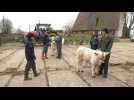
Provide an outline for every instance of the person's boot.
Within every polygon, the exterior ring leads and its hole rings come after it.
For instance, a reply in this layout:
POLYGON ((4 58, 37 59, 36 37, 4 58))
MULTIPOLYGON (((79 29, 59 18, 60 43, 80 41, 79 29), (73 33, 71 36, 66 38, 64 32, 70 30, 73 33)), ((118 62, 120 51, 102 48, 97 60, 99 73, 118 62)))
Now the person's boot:
POLYGON ((33 70, 34 76, 35 77, 36 77, 40 75, 40 73, 37 73, 36 69, 33 70))
POLYGON ((40 73, 36 73, 35 75, 34 73, 34 77, 36 77, 40 75, 40 73))
POLYGON ((107 74, 105 74, 104 73, 103 78, 107 78, 107 74))
POLYGON ((24 78, 24 80, 31 80, 33 79, 27 76, 29 75, 25 75, 24 78))
POLYGON ((42 55, 42 59, 45 59, 45 57, 43 53, 42 55))
POLYGON ((98 76, 101 75, 102 75, 102 71, 100 70, 97 74, 98 76))
POLYGON ((37 73, 36 66, 34 66, 33 69, 34 77, 36 77, 40 75, 40 73, 37 73))

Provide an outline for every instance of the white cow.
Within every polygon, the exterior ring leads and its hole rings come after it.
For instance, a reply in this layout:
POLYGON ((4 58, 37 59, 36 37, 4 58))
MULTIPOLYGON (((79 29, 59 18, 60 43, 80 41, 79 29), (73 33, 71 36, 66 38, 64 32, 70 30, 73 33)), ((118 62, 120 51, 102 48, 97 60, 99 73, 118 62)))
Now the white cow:
POLYGON ((62 39, 62 45, 64 45, 64 41, 65 41, 63 37, 62 39))
POLYGON ((52 36, 51 39, 51 43, 52 55, 53 57, 56 53, 56 47, 55 36, 52 36))
POLYGON ((78 64, 76 69, 78 70, 76 71, 82 71, 83 63, 85 63, 85 65, 91 65, 91 71, 92 77, 95 77, 95 74, 97 74, 96 71, 96 69, 98 73, 99 67, 104 61, 106 57, 107 54, 108 56, 109 52, 103 52, 99 50, 93 50, 89 48, 81 46, 77 49, 76 56, 77 54, 77 62, 78 60, 77 64, 78 64))

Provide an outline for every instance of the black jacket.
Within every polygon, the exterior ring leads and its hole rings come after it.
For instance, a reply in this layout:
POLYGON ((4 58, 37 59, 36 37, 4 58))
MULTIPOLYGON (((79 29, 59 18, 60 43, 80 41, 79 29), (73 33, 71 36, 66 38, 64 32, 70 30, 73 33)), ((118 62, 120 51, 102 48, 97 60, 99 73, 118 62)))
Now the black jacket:
POLYGON ((90 44, 92 50, 93 48, 94 50, 98 49, 99 44, 99 40, 98 37, 94 36, 92 36, 90 40, 90 44))
POLYGON ((61 35, 57 35, 56 38, 56 43, 58 44, 62 44, 62 36, 61 35))
POLYGON ((99 46, 100 49, 105 52, 111 52, 112 47, 113 43, 113 38, 109 36, 107 37, 103 36, 100 41, 99 46))
POLYGON ((35 60, 36 59, 34 50, 34 46, 32 42, 32 39, 29 38, 29 40, 28 38, 26 42, 25 40, 25 54, 26 58, 28 61, 35 60))

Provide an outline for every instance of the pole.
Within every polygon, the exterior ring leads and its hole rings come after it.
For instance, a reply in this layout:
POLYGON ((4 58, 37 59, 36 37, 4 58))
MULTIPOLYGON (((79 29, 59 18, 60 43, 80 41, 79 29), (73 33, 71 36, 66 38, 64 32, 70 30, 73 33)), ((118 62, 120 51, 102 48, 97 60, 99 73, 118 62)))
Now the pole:
POLYGON ((5 26, 4 21, 4 14, 3 17, 3 27, 2 32, 5 32, 5 28, 4 30, 5 27, 4 24, 5 26))
POLYGON ((29 25, 29 33, 30 31, 30 23, 29 25))

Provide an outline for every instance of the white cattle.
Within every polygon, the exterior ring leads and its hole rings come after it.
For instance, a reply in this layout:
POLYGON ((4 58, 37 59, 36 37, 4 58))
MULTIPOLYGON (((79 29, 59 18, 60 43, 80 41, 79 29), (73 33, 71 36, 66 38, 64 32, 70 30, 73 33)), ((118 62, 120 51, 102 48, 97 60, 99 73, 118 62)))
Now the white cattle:
POLYGON ((56 47, 55 36, 52 36, 51 39, 51 43, 52 55, 53 57, 56 53, 56 47))
POLYGON ((108 56, 109 52, 103 52, 99 50, 93 50, 89 48, 81 46, 77 49, 76 56, 77 54, 77 62, 78 60, 77 64, 78 64, 76 69, 78 70, 76 71, 81 71, 83 66, 83 64, 84 62, 86 66, 89 65, 91 65, 91 71, 92 77, 95 77, 96 71, 96 69, 98 73, 99 67, 104 61, 106 57, 107 54, 108 56))
POLYGON ((63 37, 62 39, 62 45, 64 45, 64 41, 65 41, 63 37))

